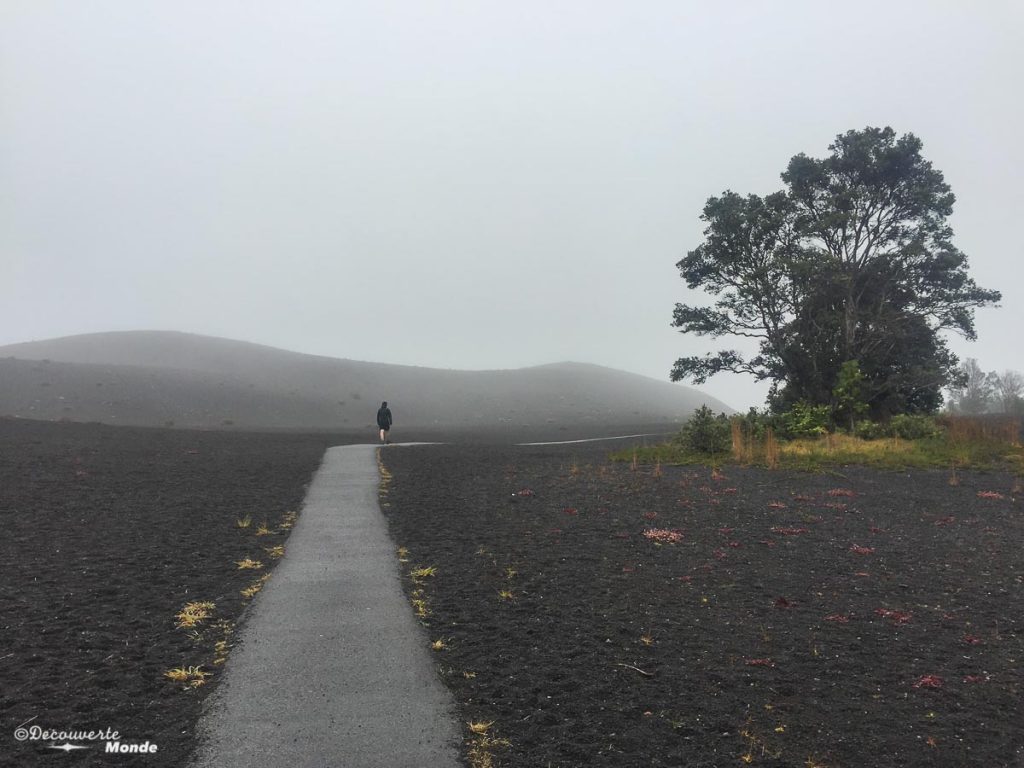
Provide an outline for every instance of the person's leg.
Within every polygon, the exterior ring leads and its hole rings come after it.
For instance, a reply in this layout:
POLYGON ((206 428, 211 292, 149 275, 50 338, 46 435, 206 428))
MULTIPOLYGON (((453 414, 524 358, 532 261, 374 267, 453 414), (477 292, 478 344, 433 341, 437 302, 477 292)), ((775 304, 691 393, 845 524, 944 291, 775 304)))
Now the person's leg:
POLYGON ((382 428, 380 430, 380 439, 381 443, 385 442, 386 435, 386 431, 382 428))

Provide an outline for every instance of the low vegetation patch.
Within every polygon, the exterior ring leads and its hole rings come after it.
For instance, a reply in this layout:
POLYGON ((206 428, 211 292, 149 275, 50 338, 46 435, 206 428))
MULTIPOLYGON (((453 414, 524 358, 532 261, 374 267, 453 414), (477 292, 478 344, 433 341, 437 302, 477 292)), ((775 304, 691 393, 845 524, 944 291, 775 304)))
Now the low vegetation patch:
POLYGON ((638 464, 696 464, 716 466, 728 463, 776 468, 818 471, 842 465, 861 465, 884 469, 937 468, 954 472, 965 469, 1008 470, 1019 476, 1024 475, 1024 449, 1021 442, 1022 420, 1015 418, 948 416, 935 418, 923 416, 899 416, 886 423, 858 422, 852 434, 827 429, 820 414, 810 407, 771 417, 754 411, 745 416, 729 417, 701 407, 673 440, 657 445, 632 448, 614 453, 613 459, 638 464))

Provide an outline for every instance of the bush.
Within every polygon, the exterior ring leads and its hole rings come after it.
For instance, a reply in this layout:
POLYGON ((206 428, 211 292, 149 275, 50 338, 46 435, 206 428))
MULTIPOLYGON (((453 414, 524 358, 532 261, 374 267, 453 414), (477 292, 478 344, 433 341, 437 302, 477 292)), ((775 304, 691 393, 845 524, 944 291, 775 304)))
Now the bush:
POLYGON ((876 440, 885 438, 890 436, 887 425, 881 423, 868 420, 863 420, 856 423, 854 431, 854 435, 859 438, 865 440, 876 440))
POLYGON ((897 437, 902 439, 913 440, 940 437, 943 433, 943 429, 932 417, 920 415, 910 415, 902 414, 893 417, 888 423, 882 423, 867 421, 858 422, 855 429, 855 435, 861 439, 870 440, 897 437))
POLYGON ((710 454, 727 452, 731 450, 731 429, 729 419, 723 414, 715 415, 712 410, 705 405, 695 410, 694 414, 686 424, 682 427, 677 440, 685 449, 699 453, 710 454))
POLYGON ((910 440, 940 437, 943 431, 932 417, 921 415, 910 415, 902 414, 893 417, 889 425, 891 435, 910 440))
POLYGON ((778 431, 777 418, 772 416, 766 411, 760 411, 752 406, 746 415, 734 415, 732 419, 738 422, 744 435, 757 441, 763 440, 769 428, 778 431))
POLYGON ((793 405, 790 410, 779 415, 779 430, 784 438, 794 439, 818 437, 827 433, 830 420, 830 408, 826 405, 812 405, 804 401, 800 401, 793 405))

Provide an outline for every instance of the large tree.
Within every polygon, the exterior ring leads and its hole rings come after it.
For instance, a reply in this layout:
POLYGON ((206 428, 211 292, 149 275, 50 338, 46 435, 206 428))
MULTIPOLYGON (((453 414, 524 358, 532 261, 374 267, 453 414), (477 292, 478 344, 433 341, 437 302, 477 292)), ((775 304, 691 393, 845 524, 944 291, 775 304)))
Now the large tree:
POLYGON ((839 135, 823 160, 797 154, 781 177, 786 189, 763 198, 728 191, 707 201, 701 219, 706 223, 705 240, 676 265, 690 288, 700 288, 716 297, 711 306, 676 305, 673 324, 683 332, 714 338, 729 336, 757 339, 759 352, 749 358, 733 349, 676 360, 672 380, 690 379, 699 385, 721 371, 743 372, 773 383, 773 405, 782 408, 798 400, 834 406, 837 378, 845 362, 856 361, 864 378, 863 393, 875 417, 901 412, 929 412, 941 405, 941 389, 955 379, 957 362, 940 333, 949 330, 975 339, 974 309, 999 301, 1000 293, 979 288, 967 273, 967 257, 952 244, 952 232, 947 223, 955 198, 940 172, 921 156, 921 142, 910 133, 898 138, 892 128, 868 128, 839 135))

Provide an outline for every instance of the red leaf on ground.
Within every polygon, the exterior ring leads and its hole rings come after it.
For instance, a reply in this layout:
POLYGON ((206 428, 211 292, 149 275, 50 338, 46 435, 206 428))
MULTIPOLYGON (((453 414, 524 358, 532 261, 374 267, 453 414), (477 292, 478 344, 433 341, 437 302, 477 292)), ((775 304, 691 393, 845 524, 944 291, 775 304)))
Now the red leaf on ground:
POLYGON ((657 529, 646 529, 643 533, 644 537, 653 541, 673 543, 680 541, 682 538, 682 534, 679 530, 657 529))
POLYGON ((947 526, 955 522, 955 518, 952 514, 948 516, 937 520, 933 523, 937 526, 947 526))
POLYGON ((652 520, 657 518, 658 514, 655 512, 645 512, 642 517, 647 520, 652 520))
POLYGON ((777 543, 771 540, 760 540, 759 544, 760 543, 766 545, 769 547, 774 547, 777 543))
POLYGON ((782 535, 796 535, 808 533, 810 529, 804 528, 774 527, 769 530, 774 533, 782 535))
POLYGON ((693 577, 689 575, 684 575, 686 576, 681 576, 677 578, 682 582, 686 582, 687 583, 692 582, 693 577))
POLYGON ((926 688, 937 689, 943 687, 943 679, 937 675, 922 675, 913 685, 914 688, 926 688))
POLYGON ((741 548, 741 543, 737 541, 731 541, 727 543, 730 548, 741 548))
POLYGON ((769 658, 749 658, 744 660, 745 665, 750 666, 755 666, 774 667, 774 662, 769 658))
POLYGON ((769 508, 776 509, 784 509, 787 507, 784 503, 775 501, 777 502, 770 502, 768 505, 769 508))
POLYGON ((854 544, 850 546, 850 551, 860 555, 869 555, 874 553, 875 549, 871 547, 865 547, 854 544))
POLYGON ((826 616, 825 619, 827 621, 844 624, 849 623, 850 618, 846 615, 840 614, 831 614, 833 615, 826 616))
POLYGON ((1006 498, 1003 494, 993 491, 980 491, 977 493, 977 497, 987 499, 1000 500, 1006 498))
POLYGON ((853 575, 857 577, 868 577, 870 576, 869 572, 855 572, 853 575))
POLYGON ((982 643, 982 639, 978 636, 966 634, 963 639, 965 643, 972 645, 978 644, 982 643))
POLYGON ((777 608, 784 609, 792 608, 793 604, 784 597, 778 597, 773 605, 777 608))
POLYGON ((579 511, 575 508, 567 508, 565 509, 564 510, 565 514, 570 515, 577 515, 579 511))
POLYGON ((882 608, 878 608, 874 612, 880 616, 891 619, 896 624, 901 624, 908 623, 912 617, 912 613, 882 608))
POLYGON ((848 489, 836 488, 828 491, 828 495, 831 497, 848 497, 852 498, 856 495, 854 491, 848 489))
POLYGON ((720 492, 720 493, 725 494, 733 494, 737 493, 738 489, 736 488, 731 487, 729 488, 723 488, 720 492))
POLYGON ((796 501, 803 502, 809 502, 813 500, 813 497, 808 496, 804 495, 797 495, 792 498, 796 501))
POLYGON ((970 684, 976 683, 987 682, 989 678, 988 675, 970 675, 965 675, 962 682, 970 684))
POLYGON ((719 535, 727 536, 729 535, 736 529, 728 527, 718 528, 719 535))
POLYGON ((872 526, 869 529, 870 533, 875 534, 883 533, 884 529, 878 527, 872 526))
POLYGON ((725 559, 727 555, 724 550, 720 549, 715 549, 713 555, 717 560, 721 560, 725 559))
POLYGON ((531 489, 525 488, 519 491, 512 494, 513 496, 518 497, 530 497, 535 496, 535 492, 531 489))

